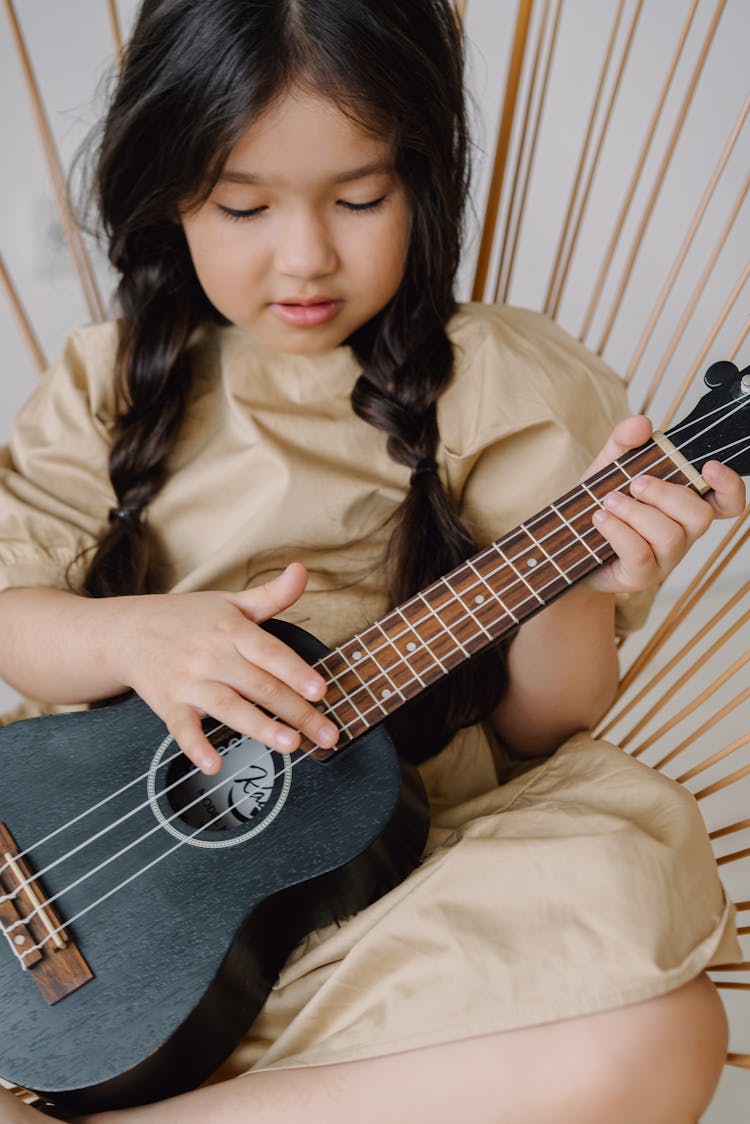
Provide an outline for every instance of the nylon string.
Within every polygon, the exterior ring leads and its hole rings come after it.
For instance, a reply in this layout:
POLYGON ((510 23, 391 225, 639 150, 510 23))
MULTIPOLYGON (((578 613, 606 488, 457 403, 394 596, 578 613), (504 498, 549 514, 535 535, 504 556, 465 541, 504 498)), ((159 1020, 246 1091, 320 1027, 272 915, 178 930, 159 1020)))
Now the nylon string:
MULTIPOLYGON (((6 936, 15 928, 19 925, 27 923, 38 911, 46 905, 50 904, 77 885, 84 881, 116 859, 124 854, 137 844, 151 835, 158 831, 161 825, 157 823, 156 826, 144 835, 128 844, 128 846, 111 856, 92 870, 85 874, 61 891, 54 897, 45 902, 41 903, 39 907, 25 917, 22 921, 14 922, 8 930, 4 929, 6 936)), ((183 843, 191 838, 199 832, 207 830, 210 826, 217 818, 221 818, 226 812, 239 805, 232 805, 230 808, 223 810, 207 824, 204 824, 199 827, 189 836, 185 839, 178 842, 166 852, 159 856, 140 871, 136 871, 127 879, 111 889, 102 897, 76 914, 74 918, 65 923, 70 924, 84 913, 92 909, 110 896, 119 889, 130 883, 135 878, 144 873, 154 865, 183 845, 183 843)), ((46 870, 50 869, 70 856, 111 830, 119 824, 147 806, 150 801, 145 801, 140 805, 98 833, 94 836, 80 844, 73 850, 64 855, 53 863, 44 868, 44 871, 37 873, 35 877, 40 878, 46 870)), ((47 836, 40 842, 44 842, 56 835, 67 827, 79 821, 93 811, 107 803, 109 799, 114 799, 115 797, 145 778, 148 774, 147 772, 129 783, 115 793, 101 801, 85 812, 81 813, 74 819, 63 825, 47 836)), ((218 783, 207 793, 203 793, 195 800, 175 813, 170 819, 173 819, 184 814, 191 807, 223 785, 228 785, 240 773, 252 765, 254 761, 250 761, 243 764, 238 771, 228 778, 226 776, 222 776, 218 783)), ((163 791, 166 792, 177 785, 182 783, 190 777, 196 774, 200 770, 194 769, 184 776, 180 778, 163 791)), ((314 752, 316 747, 303 753, 291 763, 290 768, 294 768, 299 761, 304 759, 314 752)), ((715 451, 715 455, 740 443, 745 438, 740 438, 715 451)), ((4 895, 0 897, 0 901, 6 901, 15 897, 22 887, 19 887, 9 894, 4 895)), ((744 452, 747 446, 737 450, 729 457, 723 461, 727 463, 744 452)), ((682 430, 697 423, 694 422, 690 423, 684 423, 679 427, 671 431, 673 436, 678 430, 682 430)), ((728 412, 727 416, 731 416, 731 414, 744 407, 747 403, 743 401, 728 412)), ((629 460, 624 461, 624 465, 632 464, 643 449, 639 449, 629 460)), ((658 464, 670 459, 666 454, 652 464, 649 468, 654 468, 658 464)), ((578 513, 577 517, 584 514, 598 506, 598 501, 589 507, 578 513)), ((178 757, 181 753, 177 752, 170 758, 160 763, 159 768, 178 757)), ((18 858, 27 853, 36 846, 40 846, 42 843, 37 843, 13 858, 18 858)), ((500 593, 506 592, 507 590, 519 585, 519 581, 515 580, 500 593)), ((521 552, 516 558, 520 558, 526 553, 532 552, 536 546, 531 546, 526 550, 521 552)), ((52 934, 49 934, 40 944, 33 947, 41 949, 48 939, 51 939, 52 934)), ((623 467, 616 459, 613 463, 613 472, 623 467)), ((217 730, 222 728, 223 724, 219 724, 211 730, 205 732, 209 735, 217 730)), ((491 552, 491 548, 487 548, 474 558, 478 558, 491 552)), ((689 440, 694 440, 703 433, 714 427, 711 425, 689 440)), ((676 467, 665 479, 670 479, 670 477, 680 472, 680 469, 676 467)), ((505 564, 497 567, 497 570, 491 572, 488 576, 492 576, 492 574, 500 571, 505 568, 505 564)), ((588 530, 583 533, 584 538, 596 529, 592 527, 589 532, 588 530)), ((365 715, 371 712, 376 707, 371 706, 365 710, 365 715)), ((606 482, 606 473, 600 478, 599 483, 606 482)), ((559 532, 553 532, 540 540, 541 541, 559 532)), ((23 951, 25 956, 34 949, 28 949, 23 951)), ((0 868, 0 872, 8 867, 6 863, 0 868)), ((709 414, 698 420, 703 421, 711 415, 709 414)), ((346 731, 347 725, 341 726, 342 732, 346 731)), ((715 411, 711 413, 717 413, 724 407, 720 407, 715 411)), ((530 526, 534 524, 534 519, 528 521, 530 526)), ((393 646, 389 643, 388 645, 383 645, 382 648, 393 646)), ((330 681, 333 682, 338 677, 332 677, 330 681)), ((345 698, 335 705, 341 705, 345 698)), ((17 951, 14 947, 13 951, 18 955, 17 951)), ((498 621, 492 623, 498 623, 502 618, 501 616, 498 621)), ((275 772, 274 779, 279 775, 275 772)), ((547 556, 552 559, 554 555, 547 556)), ((525 524, 520 524, 522 529, 525 524)), ((416 625, 423 622, 417 621, 416 625)), ((327 653, 326 658, 332 653, 327 653)), ((622 487, 627 486, 628 481, 622 487)), ((545 589, 546 585, 540 588, 545 589)), ((530 597, 523 600, 530 600, 530 597)), ((382 649, 375 649, 376 652, 382 649)), ((466 608, 462 604, 461 608, 466 608)), ((469 589, 474 588, 471 585, 469 589)), ((256 761, 261 760, 258 757, 256 761)), ((498 598, 501 595, 497 594, 498 598)), ((338 649, 332 650, 337 651, 338 649)))

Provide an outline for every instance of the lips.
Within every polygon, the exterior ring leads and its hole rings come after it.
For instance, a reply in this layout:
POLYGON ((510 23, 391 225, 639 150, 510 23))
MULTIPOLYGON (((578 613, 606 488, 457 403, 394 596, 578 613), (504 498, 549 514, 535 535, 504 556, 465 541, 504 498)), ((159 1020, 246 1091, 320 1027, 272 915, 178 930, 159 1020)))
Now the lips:
POLYGON ((315 326, 328 322, 337 314, 343 302, 339 300, 321 297, 317 298, 291 299, 270 304, 271 311, 284 323, 297 327, 306 327, 315 326))

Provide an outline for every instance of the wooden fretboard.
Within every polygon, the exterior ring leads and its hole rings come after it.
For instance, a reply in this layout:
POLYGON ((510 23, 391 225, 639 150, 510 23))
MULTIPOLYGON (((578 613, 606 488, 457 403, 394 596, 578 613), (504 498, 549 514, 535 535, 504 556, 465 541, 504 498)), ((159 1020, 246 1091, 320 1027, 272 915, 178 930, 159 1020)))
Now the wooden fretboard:
MULTIPOLYGON (((315 663, 315 667, 329 683, 322 711, 341 728, 337 751, 449 672, 500 639, 593 570, 614 558, 614 551, 592 523, 593 512, 607 493, 626 489, 634 477, 645 472, 699 489, 697 472, 677 453, 669 455, 652 439, 638 451, 623 456, 399 606, 315 663)), ((322 759, 330 752, 316 749, 315 756, 322 759)), ((304 738, 302 749, 313 748, 304 738)))

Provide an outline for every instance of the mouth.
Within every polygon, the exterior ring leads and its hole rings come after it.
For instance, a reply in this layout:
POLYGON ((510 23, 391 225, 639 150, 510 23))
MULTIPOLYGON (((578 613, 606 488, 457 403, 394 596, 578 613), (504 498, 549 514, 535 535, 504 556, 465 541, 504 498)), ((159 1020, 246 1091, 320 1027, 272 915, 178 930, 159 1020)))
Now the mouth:
POLYGON ((327 322, 333 318, 338 312, 343 303, 341 300, 320 297, 316 298, 293 299, 271 303, 269 307, 279 320, 287 324, 297 327, 303 327, 316 326, 327 322))

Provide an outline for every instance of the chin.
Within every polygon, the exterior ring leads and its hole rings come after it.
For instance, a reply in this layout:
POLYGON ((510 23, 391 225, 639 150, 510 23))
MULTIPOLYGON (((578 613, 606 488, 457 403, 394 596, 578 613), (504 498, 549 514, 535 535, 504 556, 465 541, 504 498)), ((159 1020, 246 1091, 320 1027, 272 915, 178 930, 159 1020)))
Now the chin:
POLYGON ((314 355, 323 354, 336 348, 345 342, 350 337, 340 332, 329 332, 325 333, 317 332, 313 330, 297 330, 287 333, 254 332, 260 339, 270 347, 282 353, 297 355, 314 355))

